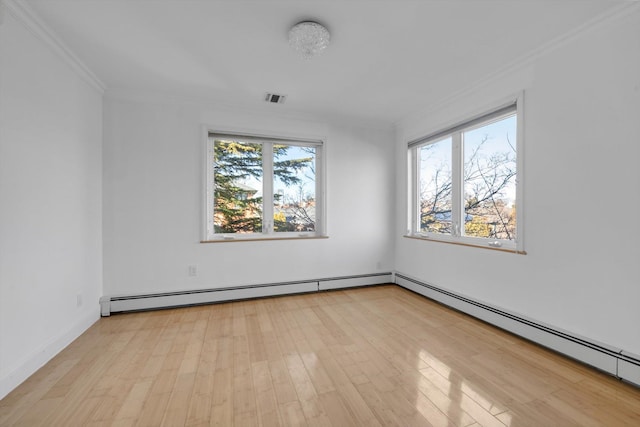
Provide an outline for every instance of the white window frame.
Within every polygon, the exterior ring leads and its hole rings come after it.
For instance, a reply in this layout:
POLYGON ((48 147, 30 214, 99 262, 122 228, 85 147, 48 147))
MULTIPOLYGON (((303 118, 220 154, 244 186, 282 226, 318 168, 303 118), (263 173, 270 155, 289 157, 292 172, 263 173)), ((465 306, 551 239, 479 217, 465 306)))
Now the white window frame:
POLYGON ((224 130, 216 130, 206 126, 203 128, 204 144, 204 180, 203 237, 201 243, 229 241, 241 241, 320 238, 326 237, 325 172, 325 163, 324 158, 325 138, 285 137, 224 130), (263 153, 272 152, 273 144, 282 144, 303 147, 315 147, 315 196, 316 200, 315 215, 315 231, 309 232, 275 232, 273 220, 273 156, 263 156, 263 218, 262 232, 250 233, 216 233, 214 225, 214 189, 215 189, 213 160, 214 150, 214 141, 213 137, 223 137, 240 139, 244 142, 250 142, 263 144, 263 153))
POLYGON ((504 102, 495 104, 492 108, 487 108, 481 113, 475 115, 422 137, 407 141, 408 181, 408 225, 406 237, 500 250, 524 254, 524 119, 524 92, 509 98, 504 102), (516 239, 512 241, 504 239, 491 239, 464 235, 460 232, 464 225, 463 181, 463 149, 461 141, 462 133, 512 114, 515 110, 516 117, 516 206, 516 239), (453 188, 452 201, 452 229, 451 234, 424 232, 420 230, 419 177, 419 160, 418 151, 421 147, 441 140, 450 136, 452 140, 452 184, 453 188))

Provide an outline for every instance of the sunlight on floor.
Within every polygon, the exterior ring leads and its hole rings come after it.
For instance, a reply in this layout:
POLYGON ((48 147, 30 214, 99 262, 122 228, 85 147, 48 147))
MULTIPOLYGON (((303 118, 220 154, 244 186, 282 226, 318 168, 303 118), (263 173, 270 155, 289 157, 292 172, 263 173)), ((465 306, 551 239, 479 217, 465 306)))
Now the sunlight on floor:
POLYGON ((434 414, 433 410, 437 410, 444 415, 440 420, 445 426, 449 419, 456 425, 468 425, 481 420, 488 425, 497 425, 501 422, 507 426, 511 426, 511 415, 507 412, 507 408, 495 404, 492 398, 477 390, 446 364, 426 350, 420 350, 417 361, 417 367, 422 376, 416 380, 416 391, 415 408, 430 421, 439 419, 438 414, 434 414), (500 415, 499 422, 496 415, 500 415), (425 403, 425 397, 429 402, 425 403))

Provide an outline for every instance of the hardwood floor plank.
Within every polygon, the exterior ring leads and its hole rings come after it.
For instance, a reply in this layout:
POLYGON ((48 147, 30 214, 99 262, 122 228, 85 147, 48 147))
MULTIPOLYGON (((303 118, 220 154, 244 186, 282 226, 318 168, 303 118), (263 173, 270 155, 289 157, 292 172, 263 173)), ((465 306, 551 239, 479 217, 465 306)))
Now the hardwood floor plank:
POLYGON ((337 391, 333 391, 318 396, 318 399, 323 408, 323 412, 326 413, 330 421, 333 426, 352 426, 363 425, 358 423, 354 416, 346 407, 340 395, 337 391))
POLYGON ((269 368, 277 401, 280 405, 287 403, 297 401, 298 397, 285 362, 284 360, 269 361, 269 368))
POLYGON ((294 401, 292 402, 288 402, 280 405, 280 411, 281 417, 283 421, 283 425, 290 426, 307 426, 308 424, 306 420, 302 409, 298 401, 294 401))
POLYGON ((163 421, 163 425, 174 426, 180 426, 185 424, 195 381, 195 372, 185 373, 181 373, 179 372, 174 385, 165 411, 165 415, 163 421))
POLYGON ((379 424, 386 426, 402 425, 402 421, 396 414, 393 408, 379 393, 376 387, 370 383, 356 384, 356 388, 365 402, 373 412, 379 424))
POLYGON ((144 403, 143 407, 136 422, 135 426, 148 427, 157 426, 161 425, 171 394, 169 391, 164 393, 151 393, 144 403))
POLYGON ((126 419, 131 419, 135 421, 138 417, 146 400, 152 384, 151 380, 144 382, 137 383, 133 386, 125 400, 124 404, 116 415, 115 417, 115 421, 126 419))
POLYGON ((299 400, 307 400, 316 398, 317 394, 316 390, 312 382, 300 357, 297 355, 287 355, 285 362, 287 367, 299 400))
POLYGON ((211 394, 196 393, 195 390, 189 403, 189 407, 187 413, 187 417, 185 425, 190 426, 208 425, 211 417, 211 404, 212 398, 211 394))

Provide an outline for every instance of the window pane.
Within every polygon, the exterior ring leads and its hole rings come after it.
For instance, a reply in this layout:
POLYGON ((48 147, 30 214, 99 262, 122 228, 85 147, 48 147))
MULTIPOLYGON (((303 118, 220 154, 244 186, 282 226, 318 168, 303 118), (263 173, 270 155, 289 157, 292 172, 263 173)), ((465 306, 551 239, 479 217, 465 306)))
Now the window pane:
POLYGON ((215 139, 214 146, 214 227, 216 233, 262 233, 262 200, 263 176, 262 145, 255 143, 247 143, 235 140, 215 139))
POLYGON ((463 133, 464 159, 464 203, 465 235, 470 236, 496 239, 515 240, 516 222, 516 114, 506 118, 463 133))
POLYGON ((452 222, 452 168, 451 149, 452 139, 450 137, 418 148, 419 169, 418 173, 419 187, 419 207, 420 217, 419 228, 421 232, 451 234, 452 222))
POLYGON ((274 144, 273 151, 274 160, 273 164, 274 170, 273 185, 274 193, 273 206, 274 218, 274 232, 300 232, 315 231, 316 215, 316 177, 315 173, 316 155, 316 148, 287 145, 274 144))

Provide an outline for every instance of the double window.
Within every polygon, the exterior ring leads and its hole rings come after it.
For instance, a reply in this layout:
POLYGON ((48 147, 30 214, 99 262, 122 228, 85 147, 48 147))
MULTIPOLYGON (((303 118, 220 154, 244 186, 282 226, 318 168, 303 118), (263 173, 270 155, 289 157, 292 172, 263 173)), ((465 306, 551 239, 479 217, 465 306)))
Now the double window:
POLYGON ((522 181, 520 176, 522 160, 521 105, 516 101, 446 129, 410 142, 408 146, 410 166, 410 195, 409 236, 415 237, 518 251, 522 251, 522 181))
POLYGON ((323 235, 322 141, 295 140, 236 135, 209 133, 207 142, 206 179, 206 240, 254 238, 312 237, 323 235))

